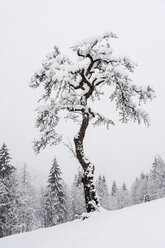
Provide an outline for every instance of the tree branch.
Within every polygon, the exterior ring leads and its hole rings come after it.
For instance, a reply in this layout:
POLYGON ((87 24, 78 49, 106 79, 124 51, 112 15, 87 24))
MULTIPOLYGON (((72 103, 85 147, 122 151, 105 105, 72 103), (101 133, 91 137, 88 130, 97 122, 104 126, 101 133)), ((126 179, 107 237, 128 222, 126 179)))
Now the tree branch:
POLYGON ((77 160, 77 157, 73 147, 69 139, 68 140, 69 144, 62 142, 74 156, 77 160))

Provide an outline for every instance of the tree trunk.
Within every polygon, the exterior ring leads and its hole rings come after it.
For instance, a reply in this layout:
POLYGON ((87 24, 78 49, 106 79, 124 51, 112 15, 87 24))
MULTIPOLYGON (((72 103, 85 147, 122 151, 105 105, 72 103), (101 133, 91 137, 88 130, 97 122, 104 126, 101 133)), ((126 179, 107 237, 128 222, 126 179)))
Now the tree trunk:
POLYGON ((98 200, 96 196, 96 192, 94 184, 94 165, 91 164, 85 156, 84 154, 83 141, 85 136, 86 130, 88 126, 89 122, 89 113, 85 113, 85 111, 82 116, 82 121, 80 129, 77 135, 74 139, 75 146, 76 152, 77 157, 84 171, 82 181, 84 188, 85 200, 87 213, 95 211, 98 207, 98 200))

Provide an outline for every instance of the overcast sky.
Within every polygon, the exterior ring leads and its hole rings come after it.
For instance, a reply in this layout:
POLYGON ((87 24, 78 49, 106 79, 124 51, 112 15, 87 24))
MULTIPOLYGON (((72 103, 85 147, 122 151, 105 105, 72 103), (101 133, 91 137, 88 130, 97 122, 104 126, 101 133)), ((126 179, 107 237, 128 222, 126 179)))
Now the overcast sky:
MULTIPOLYGON (((141 171, 147 172, 151 167, 155 155, 159 154, 165 159, 165 86, 165 4, 165 0, 103 0, 87 1, 71 0, 67 1, 47 0, 0 0, 0 146, 5 141, 9 149, 14 163, 19 166, 25 162, 29 165, 29 168, 39 174, 47 176, 51 164, 52 158, 56 155, 64 174, 64 179, 70 182, 76 170, 78 163, 63 145, 42 151, 40 155, 35 155, 31 143, 38 133, 35 127, 35 108, 39 92, 28 87, 31 76, 39 67, 46 54, 52 50, 54 44, 58 45, 64 53, 70 53, 69 49, 75 41, 98 35, 106 31, 113 31, 118 35, 119 39, 112 43, 115 50, 118 55, 127 55, 139 65, 133 76, 136 83, 143 85, 151 84, 156 91, 157 99, 143 107, 149 112, 152 125, 148 128, 143 125, 139 126, 135 124, 122 124, 117 121, 115 126, 108 131, 104 127, 94 128, 89 128, 85 142, 85 149, 87 156, 96 166, 96 174, 104 173, 110 185, 115 178, 120 185, 124 181, 129 185, 141 171)), ((72 139, 77 130, 75 125, 62 123, 61 130, 65 133, 64 137, 72 139)), ((109 113, 110 102, 104 101, 99 107, 102 111, 113 118, 113 113, 109 113)), ((114 121, 117 117, 114 113, 114 121)))

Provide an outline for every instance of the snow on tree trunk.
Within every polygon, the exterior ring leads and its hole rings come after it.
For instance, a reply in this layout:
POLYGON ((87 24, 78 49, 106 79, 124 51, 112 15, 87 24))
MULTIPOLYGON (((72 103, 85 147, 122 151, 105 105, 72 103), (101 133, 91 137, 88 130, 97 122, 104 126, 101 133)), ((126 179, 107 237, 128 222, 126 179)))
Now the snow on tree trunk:
POLYGON ((87 212, 91 212, 96 210, 98 207, 98 200, 96 196, 96 192, 94 184, 94 170, 95 168, 87 158, 85 157, 84 152, 83 142, 87 127, 88 127, 89 121, 89 114, 84 112, 82 122, 80 129, 78 133, 74 139, 75 146, 76 152, 77 157, 82 167, 84 172, 83 174, 82 181, 84 189, 85 198, 86 208, 87 212))

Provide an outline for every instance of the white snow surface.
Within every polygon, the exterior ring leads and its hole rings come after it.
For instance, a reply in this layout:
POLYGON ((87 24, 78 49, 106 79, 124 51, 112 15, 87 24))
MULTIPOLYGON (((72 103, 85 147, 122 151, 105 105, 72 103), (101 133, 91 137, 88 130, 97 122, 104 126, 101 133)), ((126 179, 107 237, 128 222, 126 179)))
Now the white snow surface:
POLYGON ((88 219, 83 220, 77 220, 53 227, 11 236, 0 239, 0 248, 7 248, 14 247, 21 248, 85 248, 127 248, 165 248, 165 235, 164 231, 165 219, 165 198, 150 202, 137 205, 120 210, 112 211, 101 210, 101 212, 92 214, 88 219))

